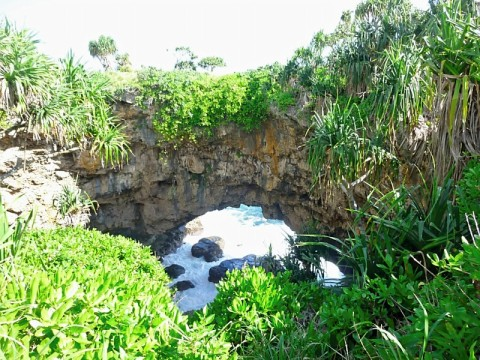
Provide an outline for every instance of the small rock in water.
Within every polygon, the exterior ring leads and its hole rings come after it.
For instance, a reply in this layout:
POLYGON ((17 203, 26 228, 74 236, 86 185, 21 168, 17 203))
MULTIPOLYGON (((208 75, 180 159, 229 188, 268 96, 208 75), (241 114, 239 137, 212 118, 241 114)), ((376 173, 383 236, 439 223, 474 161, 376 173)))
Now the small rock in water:
POLYGON ((219 265, 211 267, 209 271, 209 275, 208 279, 210 282, 217 283, 225 277, 228 271, 232 271, 235 269, 241 269, 247 266, 253 267, 257 265, 257 259, 255 255, 248 255, 242 258, 232 259, 222 261, 219 265))
POLYGON ((178 282, 173 285, 178 291, 183 291, 191 288, 195 288, 195 286, 191 281, 187 280, 183 280, 178 282))
POLYGON ((204 257, 207 262, 218 261, 222 256, 223 258, 224 241, 221 237, 215 236, 210 236, 212 237, 203 238, 199 240, 196 244, 192 246, 191 251, 192 256, 197 258, 204 257))
POLYGON ((173 264, 165 268, 165 271, 170 278, 174 279, 185 273, 185 268, 182 266, 177 264, 173 264))

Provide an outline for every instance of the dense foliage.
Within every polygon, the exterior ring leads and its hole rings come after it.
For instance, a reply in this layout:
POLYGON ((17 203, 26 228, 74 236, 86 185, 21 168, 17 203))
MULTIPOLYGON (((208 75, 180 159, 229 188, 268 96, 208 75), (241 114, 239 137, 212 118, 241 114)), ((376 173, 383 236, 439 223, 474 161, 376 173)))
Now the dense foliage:
MULTIPOLYGON (((398 166, 398 160, 393 153, 384 148, 384 139, 381 132, 372 133, 370 126, 368 116, 354 101, 344 104, 335 103, 325 116, 314 115, 313 119, 311 136, 308 142, 309 152, 309 165, 316 176, 313 180, 329 187, 336 185, 347 187, 368 177, 376 179, 380 178, 384 169, 392 174, 398 166)), ((371 111, 371 106, 366 109, 371 111)))
MULTIPOLYGON (((313 122, 314 133, 311 141, 310 161, 314 164, 325 161, 326 168, 335 166, 336 157, 319 158, 319 154, 332 149, 333 154, 336 145, 335 138, 325 145, 323 140, 316 144, 317 137, 323 137, 330 119, 342 121, 343 114, 351 113, 350 104, 355 103, 362 108, 371 108, 363 118, 365 126, 359 126, 349 149, 342 151, 348 162, 371 169, 372 174, 385 169, 382 163, 376 163, 369 155, 357 160, 357 149, 362 148, 366 137, 381 151, 392 154, 406 164, 431 162, 429 154, 433 154, 433 166, 425 169, 424 177, 436 176, 441 183, 451 167, 456 166, 457 176, 470 156, 479 155, 478 89, 478 56, 474 49, 478 49, 478 18, 473 0, 453 0, 437 2, 428 13, 415 12, 407 0, 383 0, 379 1, 365 1, 359 5, 354 13, 345 13, 336 31, 328 35, 324 41, 330 50, 311 68, 316 69, 320 66, 327 74, 323 79, 336 78, 335 87, 324 95, 335 103, 333 115, 330 110, 321 115, 322 121, 313 122)), ((322 174, 321 166, 314 166, 315 175, 325 185, 329 184, 330 179, 322 174)), ((306 70, 301 69, 288 75, 290 79, 302 78, 306 70)), ((312 94, 316 94, 316 88, 303 80, 302 84, 312 94)), ((318 46, 313 40, 308 53, 313 53, 318 46)), ((356 120, 349 120, 350 128, 354 128, 356 120)), ((384 175, 396 175, 388 172, 384 175)))
POLYGON ((355 219, 350 234, 342 239, 319 235, 315 242, 313 235, 291 243, 294 247, 288 265, 294 269, 295 280, 311 278, 311 269, 321 264, 320 256, 335 253, 343 265, 351 270, 350 285, 339 290, 318 289, 308 306, 295 307, 296 299, 309 298, 310 290, 300 283, 293 287, 285 274, 270 281, 260 270, 249 270, 241 276, 233 274, 219 286, 219 297, 208 308, 218 327, 227 329, 227 338, 235 343, 238 354, 250 358, 372 358, 419 359, 448 358, 476 359, 480 354, 478 335, 480 328, 479 284, 478 274, 480 231, 478 224, 478 177, 479 135, 477 81, 478 57, 474 49, 478 36, 478 18, 474 2, 456 0, 433 3, 430 12, 423 14, 412 9, 408 1, 367 1, 360 4, 354 13, 345 13, 339 26, 333 34, 318 33, 308 47, 298 50, 280 75, 283 87, 315 104, 319 99, 331 104, 313 119, 308 145, 314 180, 325 188, 340 187, 348 196, 355 219), (399 170, 407 168, 413 163, 420 167, 421 184, 402 184, 398 179, 399 170), (372 190, 360 203, 355 196, 354 186, 367 182, 372 190), (290 295, 288 305, 269 293, 279 285, 290 295), (393 184, 390 191, 384 184, 389 175, 393 184), (311 312, 306 327, 303 321, 305 311, 311 312), (316 77, 317 73, 323 74, 320 82, 316 77), (433 163, 427 159, 433 153, 433 163))
POLYGON ((91 155, 100 158, 104 166, 120 165, 127 159, 129 152, 128 142, 118 122, 112 115, 107 88, 107 83, 97 75, 86 71, 83 65, 77 62, 71 53, 58 64, 53 62, 36 49, 36 41, 28 31, 16 29, 7 22, 0 27, 0 114, 4 114, 6 120, 1 123, 0 135, 15 130, 33 134, 34 140, 43 137, 61 147, 70 148, 77 146, 90 151, 91 155))
MULTIPOLYGON (((321 242, 307 241, 295 243, 297 249, 310 248, 296 254, 302 257, 293 283, 289 272, 275 277, 259 269, 247 269, 242 272, 233 272, 218 286, 219 294, 201 316, 212 315, 217 329, 226 331, 226 339, 232 342, 233 350, 242 357, 259 359, 272 358, 290 359, 294 358, 341 359, 347 358, 418 359, 476 359, 480 354, 478 335, 480 328, 479 278, 480 250, 480 229, 478 223, 459 215, 459 207, 455 205, 453 181, 449 179, 443 186, 433 185, 424 189, 401 187, 383 196, 374 191, 366 206, 357 211, 357 221, 367 225, 347 239, 336 239, 337 251, 342 252, 341 262, 352 269, 350 285, 339 288, 324 288, 317 282, 302 282, 301 271, 305 272, 304 279, 310 279, 308 271, 311 265, 318 265, 325 253, 312 251, 322 246, 330 246, 323 236, 321 242)), ((472 170, 478 167, 478 161, 468 169, 456 189, 458 203, 462 205, 468 197, 470 203, 480 204, 478 189, 470 186, 468 180, 472 170)))
MULTIPOLYGON (((0 352, 3 358, 69 358, 75 359, 122 358, 142 358, 189 359, 225 358, 229 347, 212 329, 208 318, 189 324, 171 300, 171 292, 166 286, 169 281, 157 259, 151 256, 150 251, 129 239, 111 236, 79 228, 62 229, 29 233, 23 240, 23 246, 7 260, 0 264, 0 352)), ((2 247, 9 244, 10 235, 0 243, 2 247)), ((0 213, 0 226, 4 226, 3 213, 0 213)))
POLYGON ((139 79, 141 94, 138 99, 141 104, 148 99, 152 99, 158 110, 155 115, 154 122, 155 129, 168 141, 194 140, 200 135, 210 135, 217 126, 228 121, 236 123, 248 131, 258 127, 267 116, 270 104, 274 99, 273 95, 278 87, 268 68, 241 74, 235 74, 216 77, 190 71, 183 71, 167 72, 149 68, 139 73, 139 79))
MULTIPOLYGON (((148 250, 127 239, 76 228, 24 233, 33 215, 22 217, 10 226, 0 201, 0 354, 7 358, 186 358, 371 359, 476 359, 480 357, 480 234, 479 219, 480 209, 479 36, 479 19, 474 2, 467 0, 432 1, 429 12, 415 11, 407 0, 364 0, 354 12, 345 12, 333 34, 317 33, 307 47, 298 49, 285 67, 276 65, 240 74, 213 76, 194 72, 196 58, 189 48, 177 48, 187 54, 172 73, 147 67, 136 74, 91 74, 69 56, 58 65, 36 51, 33 37, 6 24, 0 31, 0 124, 23 128, 67 147, 74 142, 102 157, 104 164, 120 164, 129 147, 109 109, 106 77, 115 80, 120 87, 136 88, 139 104, 155 104, 154 128, 167 140, 177 144, 213 134, 217 126, 230 120, 249 132, 262 124, 272 103, 283 110, 298 103, 315 110, 307 143, 314 184, 326 190, 340 187, 348 197, 354 220, 348 235, 342 238, 315 234, 291 239, 291 253, 282 261, 290 270, 273 276, 258 268, 232 272, 218 286, 219 293, 214 302, 187 318, 173 305, 166 275, 148 250), (349 272, 341 287, 325 288, 317 279, 322 257, 334 255, 349 272), (353 188, 366 183, 370 190, 363 199, 353 188), (419 174, 420 184, 408 177, 414 167, 419 174)), ((92 205, 66 190, 57 202, 64 214, 92 205)))

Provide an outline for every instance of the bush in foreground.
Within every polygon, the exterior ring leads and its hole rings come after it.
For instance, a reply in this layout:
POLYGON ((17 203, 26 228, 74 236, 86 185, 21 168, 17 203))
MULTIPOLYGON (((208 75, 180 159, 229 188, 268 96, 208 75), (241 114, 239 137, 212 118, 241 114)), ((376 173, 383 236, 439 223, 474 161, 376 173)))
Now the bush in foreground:
POLYGON ((116 237, 78 228, 70 228, 30 233, 26 239, 26 245, 16 258, 13 267, 1 266, 0 288, 0 354, 7 358, 137 358, 190 359, 225 358, 229 347, 213 330, 207 319, 188 325, 186 319, 172 301, 170 291, 166 286, 168 280, 158 261, 150 255, 149 250, 126 238, 116 237))

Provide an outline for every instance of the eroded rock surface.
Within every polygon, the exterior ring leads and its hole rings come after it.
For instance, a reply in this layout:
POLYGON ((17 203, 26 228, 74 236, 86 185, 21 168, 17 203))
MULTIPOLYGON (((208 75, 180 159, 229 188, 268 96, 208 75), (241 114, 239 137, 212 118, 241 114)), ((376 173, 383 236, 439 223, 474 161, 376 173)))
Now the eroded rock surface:
MULTIPOLYGON (((65 164, 61 156, 55 156, 50 145, 43 142, 25 141, 19 137, 5 136, 0 139, 0 196, 5 207, 9 223, 13 222, 17 217, 35 209, 34 228, 50 228, 65 225, 66 221, 58 212, 54 205, 54 199, 61 193, 64 186, 70 189, 77 189, 75 174, 61 170, 65 164)), ((83 225, 89 222, 88 216, 79 220, 76 224, 83 225)))
POLYGON ((232 124, 220 126, 211 137, 199 138, 196 144, 190 143, 180 144, 175 147, 161 143, 159 138, 152 129, 151 112, 140 110, 129 104, 119 104, 117 112, 130 133, 133 155, 123 168, 109 171, 92 168, 86 169, 78 164, 76 170, 81 172, 81 185, 91 197, 99 202, 101 208, 92 220, 92 225, 102 230, 134 237, 149 245, 160 254, 167 252, 166 243, 171 237, 159 238, 159 234, 166 234, 193 219, 209 211, 242 204, 262 207, 265 217, 282 219, 294 230, 301 231, 304 224, 316 220, 320 225, 333 229, 342 227, 346 222, 345 203, 324 205, 319 191, 311 192, 312 183, 307 158, 307 150, 304 145, 307 125, 294 117, 275 113, 257 130, 249 133, 232 124))
POLYGON ((294 231, 301 231, 304 224, 316 221, 321 226, 334 230, 345 226, 348 213, 344 210, 347 206, 345 202, 326 204, 319 189, 313 192, 305 142, 307 123, 299 120, 294 116, 274 112, 257 130, 247 133, 232 123, 219 127, 211 137, 200 137, 197 142, 173 145, 162 143, 152 127, 152 109, 143 111, 129 102, 117 104, 117 115, 125 125, 131 142, 132 154, 128 163, 121 168, 103 169, 98 157, 93 157, 87 152, 74 152, 61 155, 53 152, 51 144, 30 142, 25 152, 22 147, 23 141, 7 138, 0 139, 0 192, 7 205, 9 217, 13 218, 19 213, 36 205, 38 209, 37 223, 44 227, 58 226, 58 214, 52 205, 53 199, 65 184, 75 185, 75 180, 100 207, 90 224, 102 231, 130 236, 151 247, 158 256, 177 249, 181 237, 178 227, 209 211, 242 204, 262 207, 265 217, 283 219, 294 231))

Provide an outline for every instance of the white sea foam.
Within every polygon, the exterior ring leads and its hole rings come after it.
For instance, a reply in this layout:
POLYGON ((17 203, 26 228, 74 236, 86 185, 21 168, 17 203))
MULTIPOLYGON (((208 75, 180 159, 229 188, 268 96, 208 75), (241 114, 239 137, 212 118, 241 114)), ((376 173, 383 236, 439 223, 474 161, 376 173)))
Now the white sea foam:
MULTIPOLYGON (((281 220, 264 219, 261 207, 256 207, 242 205, 238 208, 229 207, 223 210, 209 212, 201 216, 200 220, 203 226, 203 232, 199 235, 189 235, 185 237, 183 245, 175 252, 164 257, 163 262, 165 267, 174 264, 182 265, 186 272, 176 279, 172 283, 184 280, 189 280, 194 284, 195 288, 177 292, 175 299, 182 312, 201 308, 214 299, 217 293, 215 284, 208 281, 208 275, 209 269, 224 260, 234 258, 240 258, 246 255, 253 254, 260 256, 268 254, 271 246, 272 255, 283 256, 288 252, 288 244, 285 236, 295 236, 294 232, 281 220), (196 258, 191 255, 191 248, 200 239, 207 236, 220 236, 225 240, 224 257, 218 261, 208 263, 202 258, 196 258)), ((325 278, 339 278, 343 276, 334 263, 324 261, 325 278)))

